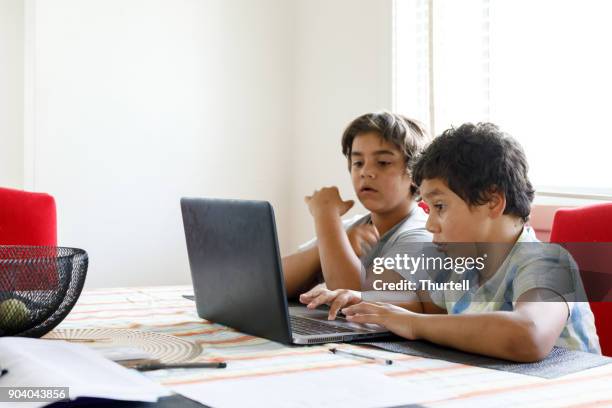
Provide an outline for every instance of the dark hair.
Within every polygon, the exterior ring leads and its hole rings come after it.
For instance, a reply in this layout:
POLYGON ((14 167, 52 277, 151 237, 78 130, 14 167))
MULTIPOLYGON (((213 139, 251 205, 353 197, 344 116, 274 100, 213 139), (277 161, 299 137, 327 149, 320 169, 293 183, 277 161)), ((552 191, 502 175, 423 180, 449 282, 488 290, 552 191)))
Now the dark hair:
POLYGON ((505 194, 506 206, 504 213, 520 217, 524 222, 528 221, 531 203, 535 192, 527 175, 528 166, 524 151, 516 140, 491 123, 481 123, 475 124, 467 123, 459 127, 446 130, 431 143, 416 160, 413 166, 413 182, 419 186, 424 179, 438 178, 444 180, 452 191, 470 205, 482 205, 489 201, 491 193, 498 192, 505 194))
MULTIPOLYGON (((367 113, 355 119, 348 125, 343 134, 341 144, 343 153, 349 160, 349 170, 350 168, 350 158, 354 139, 361 134, 376 132, 385 140, 392 143, 399 149, 403 156, 407 172, 410 170, 410 164, 415 156, 422 151, 430 139, 428 133, 420 122, 400 115, 384 111, 373 113, 367 113)), ((416 185, 411 185, 411 194, 415 194, 417 190, 416 185)))

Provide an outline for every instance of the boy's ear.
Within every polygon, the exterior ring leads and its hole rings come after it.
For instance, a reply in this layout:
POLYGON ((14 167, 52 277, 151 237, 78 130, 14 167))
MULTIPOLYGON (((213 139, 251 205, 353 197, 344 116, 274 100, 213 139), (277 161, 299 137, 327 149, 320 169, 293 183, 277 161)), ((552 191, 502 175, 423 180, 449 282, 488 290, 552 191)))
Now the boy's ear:
POLYGON ((489 194, 489 198, 488 207, 490 214, 491 218, 496 218, 500 216, 504 213, 506 205, 506 199, 504 193, 494 189, 489 194))

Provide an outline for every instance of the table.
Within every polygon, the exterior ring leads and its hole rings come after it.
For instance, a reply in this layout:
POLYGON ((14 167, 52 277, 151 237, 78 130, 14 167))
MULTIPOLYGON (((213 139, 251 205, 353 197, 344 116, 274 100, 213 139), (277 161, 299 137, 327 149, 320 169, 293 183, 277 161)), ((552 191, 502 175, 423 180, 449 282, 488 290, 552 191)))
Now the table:
MULTIPOLYGON (((306 370, 314 372, 358 365, 413 384, 433 384, 456 391, 456 396, 451 398, 433 398, 423 405, 434 407, 456 407, 468 405, 472 407, 509 406, 562 406, 566 407, 601 406, 612 406, 612 363, 552 380, 436 360, 369 349, 368 353, 393 359, 395 364, 387 366, 353 358, 341 359, 328 351, 330 345, 302 347, 288 346, 238 332, 230 328, 198 318, 194 302, 181 297, 194 292, 190 286, 165 286, 156 287, 101 289, 84 291, 74 308, 58 328, 94 327, 99 328, 123 328, 153 331, 177 336, 200 344, 203 349, 199 361, 228 361, 228 368, 221 370, 186 370, 177 376, 166 371, 149 372, 149 376, 163 385, 219 382, 227 379, 282 375, 306 370)), ((359 349, 364 346, 346 344, 344 347, 359 349)))

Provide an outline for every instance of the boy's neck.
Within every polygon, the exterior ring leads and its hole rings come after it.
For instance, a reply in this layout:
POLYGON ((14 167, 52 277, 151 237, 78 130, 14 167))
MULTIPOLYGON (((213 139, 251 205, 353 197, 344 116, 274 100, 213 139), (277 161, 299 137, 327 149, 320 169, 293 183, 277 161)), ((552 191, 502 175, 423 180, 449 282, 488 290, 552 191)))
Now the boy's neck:
POLYGON ((497 223, 491 228, 487 242, 496 243, 515 244, 519 238, 525 225, 523 221, 516 217, 502 216, 499 223, 497 223))
POLYGON ((371 212, 371 220, 373 224, 376 228, 381 236, 383 235, 397 224, 408 216, 416 204, 412 199, 409 202, 396 208, 391 211, 384 213, 379 213, 371 212))
POLYGON ((493 276, 509 254, 525 228, 525 224, 520 220, 513 218, 503 220, 496 228, 492 230, 488 242, 482 245, 478 245, 479 249, 479 255, 487 254, 486 270, 481 272, 480 281, 481 284, 488 280, 492 276, 493 276))

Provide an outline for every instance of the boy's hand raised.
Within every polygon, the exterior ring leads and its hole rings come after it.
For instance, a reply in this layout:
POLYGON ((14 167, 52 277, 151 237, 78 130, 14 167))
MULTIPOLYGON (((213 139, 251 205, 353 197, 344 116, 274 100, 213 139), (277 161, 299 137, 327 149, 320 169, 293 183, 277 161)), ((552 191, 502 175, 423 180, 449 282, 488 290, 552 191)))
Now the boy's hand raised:
POLYGON ((380 238, 379 232, 375 226, 371 224, 364 224, 362 225, 357 225, 350 228, 347 232, 348 238, 355 253, 360 259, 365 251, 368 251, 376 245, 380 238))
POLYGON ((330 307, 328 317, 329 320, 334 320, 336 317, 339 310, 347 306, 353 305, 361 302, 361 292, 345 289, 331 290, 318 286, 301 295, 299 299, 301 303, 306 304, 309 309, 313 309, 323 304, 328 304, 330 307))
POLYGON ((308 206, 311 214, 316 217, 322 214, 336 214, 340 216, 344 215, 354 204, 353 200, 342 201, 337 187, 333 186, 331 187, 325 187, 319 190, 317 190, 310 196, 306 196, 304 200, 308 206))

